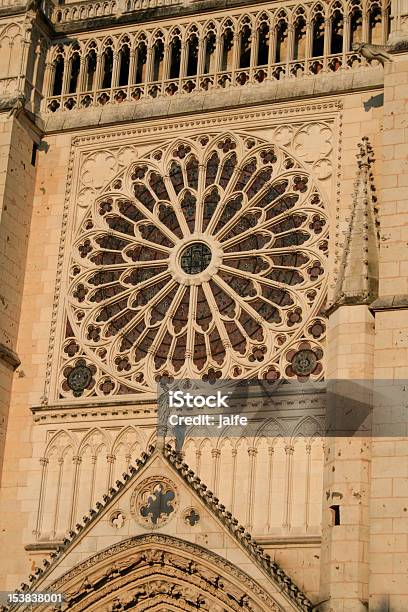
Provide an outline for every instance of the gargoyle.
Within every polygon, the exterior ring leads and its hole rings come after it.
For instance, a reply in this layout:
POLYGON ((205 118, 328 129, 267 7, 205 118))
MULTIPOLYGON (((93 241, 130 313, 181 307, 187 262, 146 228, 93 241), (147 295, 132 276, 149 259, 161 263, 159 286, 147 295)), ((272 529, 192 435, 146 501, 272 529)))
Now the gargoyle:
POLYGON ((353 43, 352 47, 353 51, 355 51, 359 53, 370 62, 376 60, 383 65, 387 62, 393 61, 392 56, 387 52, 391 47, 380 45, 378 45, 360 42, 361 43, 353 43))

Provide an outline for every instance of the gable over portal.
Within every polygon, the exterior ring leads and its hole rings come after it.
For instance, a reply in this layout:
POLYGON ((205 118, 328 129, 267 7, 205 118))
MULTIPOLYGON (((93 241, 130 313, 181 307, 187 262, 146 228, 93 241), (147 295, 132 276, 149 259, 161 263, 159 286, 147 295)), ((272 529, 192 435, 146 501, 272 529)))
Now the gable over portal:
MULTIPOLYGON (((97 505, 98 512, 84 518, 85 526, 80 524, 53 557, 52 563, 45 561, 45 571, 37 570, 37 579, 31 579, 32 589, 63 593, 70 610, 77 612, 81 610, 146 610, 147 601, 155 609, 168 605, 165 609, 237 611, 246 610, 254 612, 302 610, 310 610, 311 603, 292 581, 269 557, 219 501, 169 447, 161 451, 152 449, 138 463, 139 469, 131 469, 132 474, 97 505)), ((25 609, 17 606, 11 610, 25 609)))

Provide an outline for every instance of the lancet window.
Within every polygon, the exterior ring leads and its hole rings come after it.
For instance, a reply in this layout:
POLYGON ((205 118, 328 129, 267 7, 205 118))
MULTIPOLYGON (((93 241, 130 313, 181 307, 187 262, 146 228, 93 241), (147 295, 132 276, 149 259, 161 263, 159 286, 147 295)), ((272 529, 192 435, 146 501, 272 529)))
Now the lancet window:
POLYGON ((294 29, 294 38, 293 59, 295 60, 304 59, 306 55, 306 21, 303 7, 297 10, 297 13, 295 18, 294 29))
POLYGON ((244 23, 241 28, 240 35, 240 51, 239 68, 246 68, 250 67, 251 60, 252 36, 252 29, 248 18, 246 18, 244 23))
POLYGON ((128 85, 129 80, 130 58, 130 52, 129 39, 125 38, 122 42, 121 47, 119 51, 119 83, 118 83, 120 87, 128 85))
POLYGON ((74 93, 77 91, 78 83, 80 72, 80 66, 81 62, 80 55, 78 48, 74 48, 74 49, 69 62, 69 80, 68 89, 69 93, 74 93))
POLYGON ((187 69, 186 76, 193 76, 197 74, 198 68, 199 46, 199 39, 197 31, 197 27, 191 30, 188 38, 187 47, 187 54, 188 58, 187 63, 187 69))
POLYGON ((205 54, 204 67, 203 74, 209 74, 215 72, 216 58, 216 37, 215 26, 214 24, 210 24, 207 29, 206 35, 204 41, 205 54))
POLYGON ((227 22, 223 25, 221 39, 221 60, 220 71, 228 71, 232 70, 233 64, 234 33, 232 22, 228 19, 227 22))
POLYGON ((257 61, 257 66, 264 66, 268 65, 269 58, 270 40, 270 25, 268 16, 265 14, 261 15, 261 16, 257 31, 258 36, 257 61))
POLYGON ((170 44, 170 62, 169 79, 176 79, 180 76, 181 60, 181 53, 182 47, 180 30, 176 29, 173 34, 170 44))
POLYGON ((278 20, 275 27, 275 63, 280 63, 286 61, 287 56, 288 36, 288 23, 286 14, 287 13, 283 12, 278 16, 278 20))
POLYGON ((112 87, 112 80, 113 58, 113 50, 112 46, 113 44, 112 39, 108 39, 104 47, 105 47, 102 56, 102 79, 101 88, 104 89, 112 87))
POLYGON ((96 43, 92 42, 87 53, 85 56, 86 76, 85 87, 85 91, 93 91, 95 84, 97 61, 96 43))

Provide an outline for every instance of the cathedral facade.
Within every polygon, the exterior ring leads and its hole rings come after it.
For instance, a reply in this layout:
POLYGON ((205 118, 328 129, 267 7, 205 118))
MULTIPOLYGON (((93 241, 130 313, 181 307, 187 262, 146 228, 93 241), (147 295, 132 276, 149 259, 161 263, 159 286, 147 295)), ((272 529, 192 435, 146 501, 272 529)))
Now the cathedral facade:
POLYGON ((0 416, 1 524, 0 585, 2 610, 178 611, 247 612, 407 612, 408 606, 408 433, 404 393, 408 372, 408 0, 87 0, 71 2, 0 0, 0 416), (246 399, 258 426, 237 433, 226 427, 217 435, 186 434, 181 441, 157 427, 160 384, 194 380, 219 388, 226 381, 251 381, 274 391, 265 398, 254 393, 246 399), (345 413, 369 406, 371 418, 362 435, 334 435, 327 426, 329 414, 338 413, 333 384, 346 385, 345 413), (381 390, 373 401, 372 382, 381 390))

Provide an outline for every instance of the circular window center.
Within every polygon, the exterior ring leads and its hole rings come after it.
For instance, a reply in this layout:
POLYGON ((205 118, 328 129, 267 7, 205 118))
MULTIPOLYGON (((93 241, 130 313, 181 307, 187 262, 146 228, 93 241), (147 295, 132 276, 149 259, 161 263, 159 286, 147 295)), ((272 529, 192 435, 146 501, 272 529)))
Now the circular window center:
POLYGON ((210 248, 205 243, 195 242, 186 247, 182 252, 180 256, 180 266, 185 273, 192 275, 202 273, 209 265, 212 258, 212 254, 210 248))

